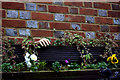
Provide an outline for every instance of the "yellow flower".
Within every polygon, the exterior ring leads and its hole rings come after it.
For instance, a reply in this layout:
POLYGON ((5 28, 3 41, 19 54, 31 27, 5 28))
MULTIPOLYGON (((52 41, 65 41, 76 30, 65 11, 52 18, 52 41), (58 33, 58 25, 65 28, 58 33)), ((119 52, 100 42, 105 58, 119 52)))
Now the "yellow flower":
POLYGON ((117 60, 116 54, 114 54, 106 59, 108 60, 106 61, 111 61, 112 64, 118 63, 118 58, 117 60))

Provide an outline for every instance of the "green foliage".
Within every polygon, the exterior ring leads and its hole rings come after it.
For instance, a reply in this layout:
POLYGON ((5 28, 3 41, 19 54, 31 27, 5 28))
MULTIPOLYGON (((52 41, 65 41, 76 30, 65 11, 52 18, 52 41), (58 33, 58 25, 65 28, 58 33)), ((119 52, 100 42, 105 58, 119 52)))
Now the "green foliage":
POLYGON ((52 68, 55 72, 59 72, 60 69, 61 71, 61 66, 59 62, 57 61, 53 63, 52 64, 52 68))
POLYGON ((13 68, 14 67, 10 64, 12 63, 4 63, 0 66, 2 67, 2 71, 5 72, 11 72, 13 68))
POLYGON ((56 40, 53 42, 53 46, 65 46, 64 41, 60 40, 56 40))
POLYGON ((31 71, 35 71, 44 70, 46 66, 47 63, 45 61, 41 61, 37 60, 39 61, 31 61, 32 64, 30 68, 28 69, 31 71))
POLYGON ((106 69, 109 65, 107 63, 103 62, 99 62, 96 64, 86 64, 88 65, 83 68, 90 69, 98 69, 102 68, 106 69))
POLYGON ((23 62, 13 65, 15 70, 18 71, 20 71, 24 70, 25 67, 23 62))
POLYGON ((74 69, 72 70, 76 69, 80 69, 80 65, 75 62, 73 63, 71 63, 68 65, 69 69, 74 69))

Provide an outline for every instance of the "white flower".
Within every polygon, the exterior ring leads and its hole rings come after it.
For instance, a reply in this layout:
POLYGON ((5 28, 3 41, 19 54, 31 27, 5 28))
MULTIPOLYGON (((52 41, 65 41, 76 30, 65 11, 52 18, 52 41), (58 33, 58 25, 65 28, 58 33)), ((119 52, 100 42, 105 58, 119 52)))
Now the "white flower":
POLYGON ((37 60, 37 56, 34 54, 33 53, 30 57, 32 61, 33 60, 36 61, 37 60))
POLYGON ((25 61, 27 64, 30 60, 31 59, 25 56, 25 61))
POLYGON ((31 55, 27 52, 25 56, 28 57, 31 55))
POLYGON ((30 68, 32 64, 29 62, 27 63, 27 67, 29 67, 30 68))

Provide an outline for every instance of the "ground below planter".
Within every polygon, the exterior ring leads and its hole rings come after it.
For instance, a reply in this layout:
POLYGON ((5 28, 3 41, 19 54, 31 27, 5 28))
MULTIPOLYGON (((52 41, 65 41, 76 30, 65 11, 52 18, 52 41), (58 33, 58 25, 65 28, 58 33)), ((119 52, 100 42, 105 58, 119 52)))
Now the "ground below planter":
MULTIPOLYGON (((1 73, 2 75, 2 80, 89 80, 87 79, 92 80, 98 80, 102 78, 104 78, 99 75, 99 71, 98 69, 96 70, 89 69, 87 70, 78 70, 74 71, 76 70, 61 71, 58 73, 51 71, 45 71, 31 72, 24 72, 26 71, 22 72, 11 72, 3 73, 5 72, 1 73)), ((112 72, 119 71, 120 73, 120 69, 111 69, 112 72)))

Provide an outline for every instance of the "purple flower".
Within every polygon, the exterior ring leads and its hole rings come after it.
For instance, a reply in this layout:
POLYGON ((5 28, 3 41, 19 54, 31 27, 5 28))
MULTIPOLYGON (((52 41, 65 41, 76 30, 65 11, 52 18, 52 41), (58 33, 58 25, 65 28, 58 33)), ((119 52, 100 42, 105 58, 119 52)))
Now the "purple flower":
POLYGON ((65 60, 65 63, 69 63, 69 61, 67 60, 65 60))
POLYGON ((68 60, 70 61, 70 57, 68 60))

